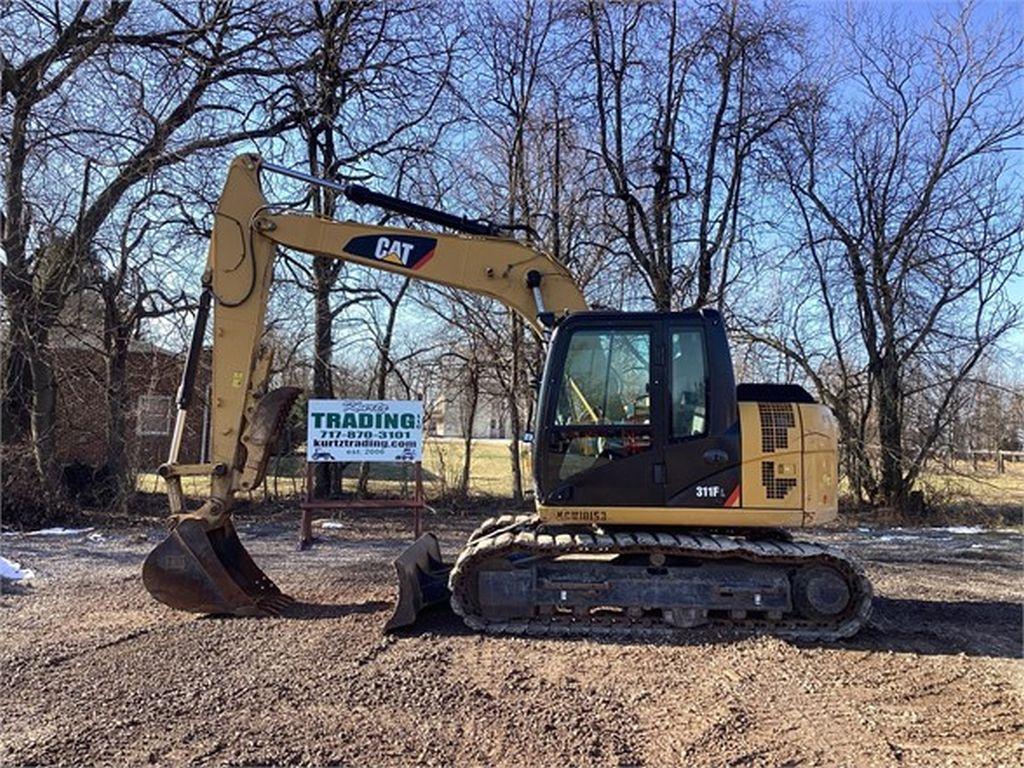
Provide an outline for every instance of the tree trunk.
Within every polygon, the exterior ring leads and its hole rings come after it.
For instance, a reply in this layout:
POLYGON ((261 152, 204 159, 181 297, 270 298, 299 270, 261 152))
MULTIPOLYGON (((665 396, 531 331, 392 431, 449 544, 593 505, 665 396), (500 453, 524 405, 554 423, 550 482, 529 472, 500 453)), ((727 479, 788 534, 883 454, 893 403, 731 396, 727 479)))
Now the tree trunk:
MULTIPOLYGON (((313 374, 313 398, 329 399, 334 397, 332 376, 333 330, 333 319, 330 298, 330 291, 333 280, 330 276, 330 262, 324 257, 316 256, 314 260, 315 298, 315 328, 313 374)), ((319 498, 327 497, 332 490, 333 467, 330 463, 318 462, 314 472, 314 497, 319 498)))
POLYGON ((906 500, 906 490, 903 469, 901 394, 898 365, 892 354, 886 354, 880 360, 880 369, 877 382, 878 410, 877 414, 879 435, 881 447, 881 472, 879 493, 882 504, 900 510, 906 500))
POLYGON ((2 410, 0 414, 0 439, 6 443, 13 443, 26 436, 30 429, 30 415, 32 398, 30 366, 25 353, 27 342, 19 328, 23 327, 20 322, 14 319, 12 314, 9 335, 4 344, 2 383, 3 387, 2 410))
POLYGON ((0 234, 0 245, 5 254, 4 267, 0 272, 0 284, 8 313, 9 327, 3 364, 3 396, 0 431, 5 442, 17 440, 30 433, 32 398, 30 375, 30 341, 28 329, 35 326, 27 310, 31 304, 33 283, 26 259, 26 243, 30 221, 23 194, 24 174, 27 159, 28 107, 18 104, 11 114, 3 171, 5 201, 0 234))
POLYGON ((834 405, 833 410, 836 414, 840 430, 839 438, 842 458, 845 465, 845 475, 849 479, 851 491, 858 504, 865 502, 871 503, 874 491, 871 481, 871 468, 869 458, 865 452, 863 436, 857 427, 855 419, 850 411, 841 414, 834 405))
MULTIPOLYGON (((387 391, 387 378, 391 368, 391 359, 390 355, 398 309, 401 302, 410 284, 411 278, 406 278, 393 299, 387 299, 389 306, 389 311, 383 337, 381 341, 377 368, 374 379, 373 387, 370 392, 370 396, 378 400, 385 399, 387 391)), ((368 462, 361 462, 358 486, 358 492, 360 496, 365 496, 368 489, 369 467, 368 462)))
POLYGON ((479 373, 474 360, 470 373, 468 385, 468 395, 467 406, 464 416, 465 431, 464 438, 464 452, 459 487, 459 496, 465 498, 469 496, 473 435, 473 427, 479 401, 479 373))
POLYGON ((652 288, 652 298, 656 312, 671 312, 672 292, 671 277, 661 274, 662 270, 656 269, 651 276, 652 288))
MULTIPOLYGON (((378 366, 369 394, 370 399, 382 400, 386 398, 387 369, 393 324, 393 313, 392 315, 381 351, 378 366)), ((368 484, 370 468, 369 462, 360 462, 357 492, 360 497, 365 497, 368 493, 368 484)))
POLYGON ((56 454, 56 408, 57 388, 52 366, 47 356, 45 338, 35 338, 29 350, 29 362, 32 378, 32 393, 31 432, 35 462, 42 486, 41 493, 48 504, 62 501, 64 496, 59 463, 56 454))
POLYGON ((107 351, 106 369, 107 401, 107 429, 106 466, 110 473, 110 480, 112 488, 116 493, 115 503, 119 512, 126 512, 128 503, 132 496, 132 481, 128 457, 127 432, 128 391, 127 382, 128 340, 126 336, 115 331, 113 341, 107 351))

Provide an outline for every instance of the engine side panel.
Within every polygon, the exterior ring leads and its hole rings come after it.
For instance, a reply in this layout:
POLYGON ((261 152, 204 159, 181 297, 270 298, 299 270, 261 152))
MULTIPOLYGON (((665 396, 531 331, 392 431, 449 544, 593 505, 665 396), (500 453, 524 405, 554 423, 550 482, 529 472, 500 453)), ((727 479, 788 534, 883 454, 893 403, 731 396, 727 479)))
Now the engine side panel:
POLYGON ((800 510, 803 494, 802 459, 803 435, 799 408, 791 403, 759 402, 739 402, 741 428, 742 494, 742 507, 787 510, 800 510))
POLYGON ((805 518, 804 525, 819 525, 836 519, 838 512, 838 427, 835 417, 827 406, 820 404, 798 404, 803 433, 804 500, 803 505, 805 518))

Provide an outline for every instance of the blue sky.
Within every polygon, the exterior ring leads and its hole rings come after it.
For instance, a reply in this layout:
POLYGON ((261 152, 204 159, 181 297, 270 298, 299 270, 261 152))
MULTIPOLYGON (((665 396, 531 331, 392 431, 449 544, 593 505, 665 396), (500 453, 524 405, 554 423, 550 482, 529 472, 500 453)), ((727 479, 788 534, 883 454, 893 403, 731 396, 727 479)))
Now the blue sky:
MULTIPOLYGON (((861 10, 877 8, 880 14, 891 14, 913 27, 925 28, 936 14, 956 13, 963 3, 946 0, 861 0, 852 4, 861 10)), ((1019 37, 1024 36, 1024 0, 982 0, 975 3, 974 20, 983 26, 998 21, 1001 26, 1010 28, 1019 37)), ((811 25, 821 25, 823 30, 827 28, 827 20, 830 13, 842 12, 849 4, 846 0, 806 0, 800 4, 806 17, 811 25)), ((1020 327, 1005 337, 1000 347, 1014 360, 1009 365, 1024 365, 1024 327, 1020 327)), ((1024 308, 1024 261, 1018 265, 1018 275, 1008 284, 1007 293, 1009 300, 1024 308)), ((1024 179, 1024 144, 1017 147, 1011 162, 1013 173, 1020 179, 1024 179)), ((1016 97, 1024 103, 1024 78, 1018 81, 1016 97)), ((1024 198, 1020 203, 1024 209, 1024 198)))
MULTIPOLYGON (((929 25, 935 13, 955 12, 960 4, 953 2, 938 2, 926 0, 907 1, 879 0, 866 0, 860 4, 861 10, 865 8, 876 8, 883 14, 892 14, 912 27, 929 25)), ((1000 18, 1002 23, 1012 25, 1015 29, 1024 31, 1024 2, 1017 2, 988 0, 977 5, 976 20, 984 25, 1000 18)), ((802 7, 809 24, 825 28, 830 13, 842 11, 847 5, 843 0, 822 0, 802 3, 802 7)), ((400 325, 411 333, 422 331, 423 314, 408 302, 400 316, 400 325)), ((1001 348, 1012 358, 1024 357, 1024 327, 1005 338, 1001 348)), ((1018 304, 1024 304, 1024 275, 1019 274, 1009 285, 1008 294, 1011 300, 1018 304)), ((1023 154, 1018 152, 1015 164, 1020 175, 1024 176, 1023 154)), ((374 214, 364 211, 357 211, 354 215, 363 221, 371 221, 374 214)), ((459 210, 455 212, 472 216, 479 212, 459 210)))
MULTIPOLYGON (((859 4, 862 8, 877 8, 882 13, 891 13, 906 20, 911 25, 927 25, 933 13, 954 11, 960 4, 953 2, 938 2, 934 0, 864 0, 859 4)), ((977 4, 976 15, 983 24, 999 17, 1018 32, 1024 34, 1024 0, 986 0, 977 4)), ((845 0, 806 0, 801 5, 803 13, 811 26, 824 26, 829 13, 840 11, 847 6, 845 0)), ((1006 339, 1003 346, 1009 352, 1024 359, 1024 328, 1018 330, 1006 339)), ((1024 304, 1024 275, 1020 275, 1009 285, 1008 294, 1011 300, 1019 304, 1024 304)), ((409 302, 406 311, 402 313, 404 323, 422 325, 423 320, 409 302)), ((200 272, 205 250, 205 244, 196 248, 196 273, 200 272)), ((352 215, 364 221, 372 221, 375 215, 371 210, 359 210, 352 215)), ((1015 164, 1020 174, 1024 177, 1024 153, 1017 151, 1015 164)), ((469 210, 455 211, 473 216, 480 212, 469 210)), ((155 329, 157 335, 166 335, 155 329)), ((1024 90, 1019 96, 1024 100, 1024 90)))

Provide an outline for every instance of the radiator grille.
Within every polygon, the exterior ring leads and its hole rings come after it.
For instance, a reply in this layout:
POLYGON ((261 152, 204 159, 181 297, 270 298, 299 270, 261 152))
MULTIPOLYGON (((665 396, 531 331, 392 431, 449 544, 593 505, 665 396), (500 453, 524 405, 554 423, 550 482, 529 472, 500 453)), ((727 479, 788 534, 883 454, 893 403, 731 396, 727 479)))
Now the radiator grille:
POLYGON ((775 476, 775 463, 770 461, 761 462, 761 475, 762 483, 766 491, 767 498, 772 499, 783 499, 787 496, 791 489, 795 487, 797 482, 796 478, 780 478, 775 476))
POLYGON ((794 408, 792 404, 780 403, 758 403, 762 441, 762 451, 766 453, 788 448, 788 429, 796 426, 794 408))

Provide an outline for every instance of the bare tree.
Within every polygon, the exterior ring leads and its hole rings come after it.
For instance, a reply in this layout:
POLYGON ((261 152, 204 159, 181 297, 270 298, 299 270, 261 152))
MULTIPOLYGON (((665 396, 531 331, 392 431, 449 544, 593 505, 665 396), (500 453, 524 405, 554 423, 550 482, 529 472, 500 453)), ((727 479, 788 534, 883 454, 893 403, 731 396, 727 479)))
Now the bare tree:
POLYGON ((902 28, 894 20, 851 13, 837 21, 847 63, 829 92, 819 92, 815 106, 791 120, 789 142, 779 147, 781 175, 792 194, 794 212, 802 230, 798 250, 809 279, 792 284, 811 287, 785 338, 754 333, 800 364, 839 416, 845 442, 855 457, 857 487, 872 501, 894 506, 906 505, 910 490, 949 422, 964 384, 1020 318, 1020 308, 1009 301, 1006 285, 1020 265, 1024 232, 1021 179, 1007 158, 1024 127, 1024 106, 1011 92, 1022 83, 1022 39, 997 21, 982 28, 967 5, 958 14, 938 16, 923 33, 902 28))
MULTIPOLYGON (((409 287, 410 277, 405 277, 393 292, 384 280, 385 286, 377 291, 377 295, 386 306, 384 323, 373 323, 372 328, 378 359, 377 366, 366 393, 368 398, 382 400, 386 398, 388 378, 395 368, 395 362, 392 355, 396 321, 401 303, 409 287)), ((365 496, 368 490, 369 466, 368 462, 363 462, 360 467, 357 489, 359 494, 365 496)))
POLYGON ((460 391, 462 401, 460 409, 461 425, 463 432, 463 448, 462 465, 459 478, 458 493, 464 499, 469 496, 472 461, 472 455, 475 421, 477 416, 483 382, 482 378, 483 364, 476 345, 471 342, 461 344, 462 348, 446 354, 459 362, 457 371, 462 381, 460 391))
MULTIPOLYGON (((368 183, 381 190, 507 222, 510 233, 568 265, 596 304, 669 308, 725 303, 742 327, 739 366, 784 380, 809 379, 840 420, 843 468, 859 498, 902 505, 931 454, 964 436, 968 418, 985 421, 985 446, 1012 442, 995 414, 1017 402, 1001 389, 996 356, 1021 317, 1006 288, 1021 269, 1024 184, 1012 158, 1024 130, 1020 28, 997 20, 983 27, 972 6, 903 28, 881 13, 852 10, 825 23, 825 35, 806 34, 819 21, 778 2, 477 2, 452 6, 429 0, 366 3, 320 0, 295 8, 255 0, 135 3, 7 2, 0 37, 3 162, 3 440, 30 444, 44 493, 59 493, 53 334, 66 330, 68 301, 86 295, 103 311, 92 341, 106 363, 108 466, 124 478, 127 351, 132 340, 183 314, 198 249, 177 246, 185 233, 209 236, 207 217, 226 154, 243 141, 317 176, 368 183)), ((444 352, 466 373, 473 411, 493 387, 510 415, 512 492, 521 500, 525 483, 517 443, 529 417, 529 381, 541 368, 541 344, 516 317, 479 297, 416 287, 326 258, 300 259, 284 253, 272 300, 268 341, 312 371, 314 396, 416 394, 417 361, 438 345, 404 333, 411 305, 461 334, 444 352), (311 335, 291 331, 306 312, 315 316, 311 335)), ((333 190, 300 188, 295 205, 320 216, 345 217, 352 210, 333 190)), ((463 491, 469 478, 471 437, 460 474, 463 491)), ((386 224, 390 214, 360 212, 359 218, 386 224)), ((293 180, 266 182, 294 194, 293 180)))
MULTIPOLYGON (((297 46, 302 66, 292 70, 286 87, 287 103, 281 107, 297 115, 301 151, 312 176, 364 180, 400 166, 404 155, 419 151, 420 142, 428 141, 438 124, 429 118, 446 85, 452 59, 451 43, 435 33, 429 21, 436 20, 437 7, 411 2, 375 4, 317 0, 310 5, 297 46)), ((368 295, 352 281, 341 283, 343 262, 316 255, 313 260, 311 288, 314 298, 313 397, 333 397, 334 324, 337 318, 368 295)), ((343 202, 333 190, 315 187, 309 193, 314 214, 334 218, 343 202)), ((316 483, 321 495, 333 484, 329 464, 318 465, 316 483)))
POLYGON ((591 100, 597 139, 594 150, 601 162, 607 209, 605 220, 608 252, 625 256, 645 282, 655 309, 665 311, 681 304, 704 305, 722 299, 751 215, 745 210, 748 166, 768 135, 776 131, 801 94, 799 68, 792 65, 801 30, 780 4, 756 5, 735 0, 687 5, 674 1, 662 3, 587 3, 587 64, 594 85, 591 100))
POLYGON ((236 102, 228 102, 230 83, 267 70, 258 62, 281 29, 257 4, 200 3, 183 12, 170 2, 133 15, 128 3, 112 3, 96 13, 88 1, 72 9, 26 0, 16 5, 5 19, 3 66, 4 135, 8 144, 4 169, 5 201, 3 244, 7 260, 0 283, 7 305, 9 328, 5 381, 11 384, 7 413, 24 407, 27 390, 31 400, 29 426, 43 494, 58 493, 60 487, 55 445, 56 383, 49 354, 49 335, 98 234, 117 211, 126 194, 142 180, 197 153, 279 132, 284 124, 268 122, 257 129, 225 121, 227 116, 240 111, 236 102), (80 184, 69 183, 71 169, 82 169, 80 184), (46 175, 53 168, 61 170, 59 181, 46 175))
POLYGON ((969 381, 964 382, 962 389, 962 406, 957 411, 943 437, 943 452, 948 458, 962 457, 965 449, 979 449, 985 451, 1024 451, 1024 381, 1019 368, 1009 371, 1002 371, 990 364, 981 364, 969 381))
MULTIPOLYGON (((537 168, 530 163, 532 132, 538 112, 549 94, 545 92, 552 81, 545 78, 545 73, 558 64, 554 34, 559 18, 556 4, 529 1, 513 7, 492 3, 483 3, 473 7, 467 20, 476 64, 473 70, 474 79, 462 88, 461 101, 481 133, 480 142, 492 160, 484 174, 474 173, 480 207, 504 218, 511 225, 520 229, 531 243, 536 239, 536 224, 541 213, 534 208, 537 168)), ((507 317, 509 353, 494 357, 507 363, 509 369, 497 377, 505 392, 511 420, 510 460, 514 501, 521 502, 524 496, 524 480, 519 448, 526 417, 524 405, 527 378, 524 373, 527 331, 521 319, 509 313, 507 317)), ((491 313, 466 314, 473 324, 492 321, 491 313)), ((494 335, 495 329, 477 328, 480 332, 494 335)))
MULTIPOLYGON (((124 512, 134 493, 134 474, 129 462, 127 428, 131 397, 128 387, 129 354, 131 342, 140 338, 148 321, 180 314, 189 307, 190 301, 184 291, 167 286, 166 269, 175 262, 173 256, 157 246, 154 230, 168 229, 141 212, 154 206, 154 199, 163 196, 159 191, 151 190, 135 199, 122 219, 117 238, 113 243, 97 242, 91 259, 84 271, 83 290, 97 295, 102 308, 101 353, 105 363, 106 419, 106 455, 104 464, 119 507, 124 512)), ((160 245, 164 248, 181 248, 179 238, 171 238, 160 245)))
POLYGON ((39 152, 40 141, 33 136, 38 109, 56 95, 83 63, 111 38, 114 29, 128 12, 128 3, 112 3, 103 12, 91 16, 88 4, 83 4, 71 18, 64 18, 59 9, 47 20, 47 10, 31 6, 12 9, 10 35, 5 35, 2 56, 2 75, 5 137, 3 243, 6 260, 2 275, 2 288, 7 308, 9 326, 4 373, 4 413, 5 439, 16 438, 23 429, 32 429, 41 445, 35 454, 42 476, 51 482, 54 478, 52 421, 48 420, 55 406, 53 375, 45 355, 46 335, 58 316, 74 272, 74 261, 60 258, 57 253, 77 246, 70 238, 49 247, 31 244, 30 233, 36 213, 25 185, 33 152, 39 152), (19 46, 14 35, 38 29, 37 37, 26 47, 19 46))

